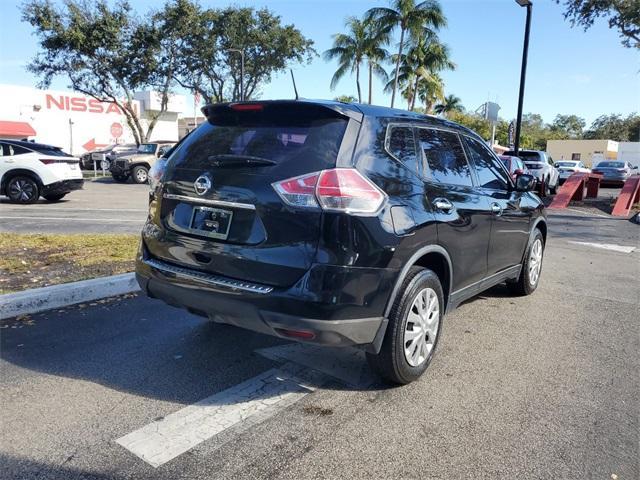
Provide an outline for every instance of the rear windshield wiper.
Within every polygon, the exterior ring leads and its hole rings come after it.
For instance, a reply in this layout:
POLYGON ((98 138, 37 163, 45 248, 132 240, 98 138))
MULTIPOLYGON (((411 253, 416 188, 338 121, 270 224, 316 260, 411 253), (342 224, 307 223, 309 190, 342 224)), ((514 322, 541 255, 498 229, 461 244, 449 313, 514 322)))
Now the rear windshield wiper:
POLYGON ((214 166, 219 167, 244 165, 254 165, 258 166, 277 165, 277 162, 266 158, 247 155, 225 154, 220 154, 216 155, 208 156, 208 160, 213 163, 214 166))

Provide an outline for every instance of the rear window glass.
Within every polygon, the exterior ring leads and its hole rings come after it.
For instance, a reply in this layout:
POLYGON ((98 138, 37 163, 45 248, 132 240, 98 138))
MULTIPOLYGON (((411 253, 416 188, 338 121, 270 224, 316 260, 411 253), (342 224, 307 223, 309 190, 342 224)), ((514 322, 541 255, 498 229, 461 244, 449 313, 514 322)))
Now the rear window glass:
POLYGON ((173 166, 187 166, 191 168, 205 168, 240 159, 264 159, 277 164, 312 160, 315 168, 321 169, 335 166, 338 153, 347 124, 346 118, 332 116, 333 112, 327 110, 323 117, 315 108, 307 112, 299 108, 288 111, 278 108, 273 112, 257 112, 228 113, 210 116, 209 121, 201 125, 194 131, 175 149, 170 158, 173 166))
POLYGON ((565 162, 559 161, 561 162, 557 162, 554 164, 558 167, 575 167, 577 166, 577 162, 565 162))
MULTIPOLYGON (((545 162, 540 153, 536 152, 528 151, 530 152, 520 150, 517 156, 526 162, 526 161, 545 162)), ((503 155, 515 156, 515 151, 507 151, 503 155)))
POLYGON ((602 162, 597 165, 597 167, 602 168, 624 168, 625 164, 622 162, 602 162))
MULTIPOLYGON (((44 146, 40 147, 40 146, 35 145, 29 147, 33 149, 33 150, 37 152, 48 156, 71 157, 71 155, 66 153, 59 148, 53 147, 44 146)), ((18 147, 13 147, 16 148, 18 147)))

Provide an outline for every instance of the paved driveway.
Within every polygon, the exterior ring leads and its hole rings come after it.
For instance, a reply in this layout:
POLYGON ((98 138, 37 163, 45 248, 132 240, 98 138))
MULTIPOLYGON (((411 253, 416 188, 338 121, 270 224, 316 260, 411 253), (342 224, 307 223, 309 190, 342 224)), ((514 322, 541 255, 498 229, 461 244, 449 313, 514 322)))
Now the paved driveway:
POLYGON ((553 215, 540 289, 530 297, 512 298, 499 286, 468 302, 447 317, 440 350, 423 379, 403 388, 389 388, 372 382, 364 360, 356 350, 322 351, 212 323, 140 296, 45 313, 1 323, 0 409, 2 478, 19 479, 187 479, 248 478, 315 479, 388 478, 492 479, 497 478, 636 479, 640 477, 639 448, 640 337, 638 331, 640 253, 611 247, 638 247, 640 227, 629 222, 566 212, 553 215))
POLYGON ((129 183, 123 184, 115 183, 110 177, 94 181, 85 181, 84 189, 70 193, 61 202, 51 203, 42 200, 32 205, 16 205, 9 203, 5 197, 0 197, 0 232, 33 233, 139 233, 147 216, 148 196, 149 188, 147 184, 142 185, 129 183))

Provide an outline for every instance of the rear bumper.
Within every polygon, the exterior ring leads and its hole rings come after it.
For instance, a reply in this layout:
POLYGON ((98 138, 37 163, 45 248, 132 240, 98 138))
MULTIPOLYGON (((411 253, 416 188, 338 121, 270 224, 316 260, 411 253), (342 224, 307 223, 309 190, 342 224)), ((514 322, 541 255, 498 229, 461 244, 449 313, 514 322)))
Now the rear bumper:
POLYGON ((75 190, 83 189, 84 179, 70 179, 56 182, 46 185, 42 187, 42 195, 48 195, 65 194, 75 190))
POLYGON ((369 351, 379 351, 387 323, 383 313, 398 271, 388 269, 370 269, 325 265, 314 265, 295 285, 286 289, 240 281, 187 269, 150 258, 146 252, 142 252, 137 259, 136 276, 141 288, 148 296, 160 299, 173 306, 184 308, 195 314, 208 317, 217 322, 230 324, 264 334, 315 344, 334 346, 358 345, 369 351))

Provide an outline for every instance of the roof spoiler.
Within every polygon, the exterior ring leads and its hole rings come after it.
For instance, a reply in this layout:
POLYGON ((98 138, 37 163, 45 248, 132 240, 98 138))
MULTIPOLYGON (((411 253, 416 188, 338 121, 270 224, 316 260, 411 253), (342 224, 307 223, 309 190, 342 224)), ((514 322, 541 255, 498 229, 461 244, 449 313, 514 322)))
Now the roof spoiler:
POLYGON ((333 111, 341 115, 352 119, 362 123, 363 114, 355 105, 349 104, 343 104, 338 102, 328 101, 290 100, 268 100, 266 101, 225 102, 227 103, 208 104, 201 108, 201 112, 208 118, 214 114, 232 111, 240 112, 259 111, 275 106, 281 107, 289 105, 293 108, 304 108, 305 105, 311 108, 325 108, 333 111))

